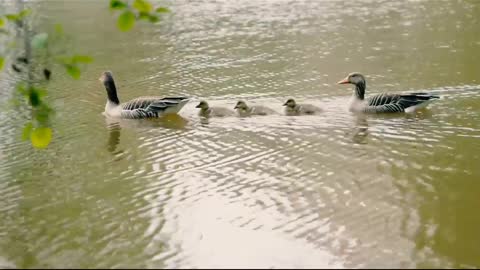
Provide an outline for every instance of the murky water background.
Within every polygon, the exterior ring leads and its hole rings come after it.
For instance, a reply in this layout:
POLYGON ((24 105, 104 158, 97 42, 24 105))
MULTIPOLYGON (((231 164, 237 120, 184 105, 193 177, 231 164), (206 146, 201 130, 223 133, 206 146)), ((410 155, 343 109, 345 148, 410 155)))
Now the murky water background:
MULTIPOLYGON (((93 55, 95 61, 77 82, 58 72, 50 88, 50 98, 57 112, 54 122, 55 138, 48 150, 38 152, 19 140, 23 123, 15 111, 4 109, 0 115, 0 267, 86 267, 90 268, 227 267, 480 267, 480 168, 480 1, 330 1, 244 0, 230 1, 180 0, 163 3, 173 10, 157 25, 143 24, 130 33, 119 33, 105 1, 39 1, 34 3, 44 26, 59 21, 74 38, 67 46, 74 52, 93 55), (345 110, 352 89, 334 84, 354 70, 367 75, 367 95, 380 92, 430 91, 442 96, 429 110, 412 116, 356 116, 345 110), (113 70, 122 102, 141 95, 189 95, 192 99, 177 117, 154 121, 112 121, 102 115, 107 95, 97 79, 103 70, 113 70), (279 115, 261 117, 200 120, 194 107, 201 98, 215 105, 233 107, 238 99, 275 108, 279 115), (281 104, 289 97, 321 106, 325 112, 317 116, 283 117, 281 104)), ((1 76, 3 93, 13 85, 8 73, 1 76)), ((8 101, 8 95, 2 93, 2 104, 8 101)))

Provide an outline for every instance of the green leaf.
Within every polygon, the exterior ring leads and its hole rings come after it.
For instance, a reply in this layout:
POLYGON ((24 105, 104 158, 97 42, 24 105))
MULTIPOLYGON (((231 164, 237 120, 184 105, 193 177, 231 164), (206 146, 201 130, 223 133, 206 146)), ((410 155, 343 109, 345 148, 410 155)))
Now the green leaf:
POLYGON ((81 74, 81 72, 79 68, 77 66, 69 64, 70 65, 66 65, 67 72, 71 77, 75 79, 79 79, 81 74))
POLYGON ((33 124, 30 122, 28 123, 24 126, 24 128, 22 132, 22 140, 25 141, 29 139, 33 128, 33 124))
POLYGON ((55 32, 60 35, 63 35, 64 33, 63 26, 60 24, 55 24, 55 32))
POLYGON ((153 10, 153 6, 152 5, 149 1, 143 0, 135 0, 133 4, 133 7, 139 11, 148 13, 152 11, 153 10))
POLYGON ((128 10, 126 10, 119 16, 117 24, 118 28, 122 31, 128 31, 134 26, 135 22, 135 14, 132 12, 128 10))
POLYGON ((2 70, 4 65, 4 58, 0 56, 0 70, 2 70))
POLYGON ((32 39, 31 44, 33 48, 38 49, 42 49, 46 48, 47 45, 48 35, 47 33, 42 33, 35 35, 32 39))
POLYGON ((71 60, 74 63, 89 63, 93 62, 93 58, 89 56, 83 55, 74 55, 71 60))
POLYGON ((150 15, 148 19, 149 19, 150 22, 155 23, 159 21, 159 17, 155 15, 150 15))
POLYGON ((127 5, 127 4, 119 0, 111 0, 110 3, 110 9, 122 9, 128 6, 127 5))
POLYGON ((37 148, 46 148, 49 144, 52 138, 52 131, 50 128, 46 127, 41 127, 34 129, 31 133, 30 138, 32 145, 37 148))
POLYGON ((28 95, 27 90, 24 84, 22 83, 21 83, 17 85, 17 90, 20 94, 25 95, 27 95, 27 93, 28 95))
POLYGON ((33 88, 31 88, 28 96, 29 102, 32 107, 36 107, 40 105, 41 101, 41 98, 37 89, 33 88))
POLYGON ((18 15, 18 19, 21 19, 29 14, 30 14, 31 10, 29 9, 24 9, 26 10, 22 10, 18 15))
POLYGON ((47 90, 45 89, 36 88, 36 91, 39 97, 42 98, 46 96, 47 94, 47 90))
POLYGON ((140 12, 139 15, 139 19, 142 20, 149 20, 150 14, 146 12, 140 12))
POLYGON ((159 17, 155 15, 148 13, 144 12, 140 12, 139 15, 139 19, 149 21, 153 23, 157 22, 159 21, 159 17))
POLYGON ((50 118, 50 115, 55 112, 47 105, 48 104, 43 103, 39 105, 41 106, 36 107, 33 114, 34 115, 34 119, 39 123, 45 126, 48 122, 50 118))
POLYGON ((158 13, 167 13, 171 11, 167 8, 165 7, 158 7, 155 11, 158 13))
MULTIPOLYGON (((42 126, 47 126, 50 119, 51 113, 52 115, 55 111, 51 108, 46 103, 42 102, 39 106, 33 108, 32 113, 32 118, 36 120, 36 122, 42 126)), ((45 94, 39 93, 39 96, 43 96, 45 94)))
POLYGON ((6 14, 5 17, 10 21, 15 21, 19 19, 19 16, 16 14, 6 14))
POLYGON ((0 28, 3 28, 5 24, 5 20, 2 18, 0 18, 0 28))

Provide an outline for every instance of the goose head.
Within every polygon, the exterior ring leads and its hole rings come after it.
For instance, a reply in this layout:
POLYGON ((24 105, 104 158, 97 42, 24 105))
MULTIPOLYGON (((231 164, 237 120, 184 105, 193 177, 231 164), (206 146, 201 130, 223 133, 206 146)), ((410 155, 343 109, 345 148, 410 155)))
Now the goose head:
POLYGON ((209 108, 209 106, 207 102, 202 100, 195 108, 200 108, 202 110, 208 110, 209 108))
POLYGON ((366 85, 365 77, 361 74, 357 72, 352 72, 354 73, 350 73, 347 77, 337 83, 340 84, 352 84, 355 86, 354 91, 354 95, 357 99, 364 100, 366 85))
POLYGON ((292 108, 292 109, 296 107, 296 103, 294 99, 289 99, 282 105, 285 106, 288 108, 292 108))
POLYGON ((248 108, 247 104, 243 101, 238 101, 235 107, 233 108, 236 109, 244 111, 248 110, 248 108))
POLYGON ((119 104, 119 100, 117 94, 116 88, 113 77, 112 73, 110 71, 106 71, 102 73, 103 74, 99 77, 99 81, 101 81, 105 87, 108 96, 108 100, 114 103, 115 104, 119 104))
POLYGON ((105 71, 105 73, 104 71, 100 77, 99 76, 99 81, 103 83, 103 84, 107 84, 107 83, 115 81, 113 80, 113 76, 111 72, 109 71, 105 71))
POLYGON ((362 84, 365 85, 365 77, 361 74, 357 72, 352 72, 354 73, 350 73, 347 77, 337 83, 340 84, 351 84, 358 85, 362 84))

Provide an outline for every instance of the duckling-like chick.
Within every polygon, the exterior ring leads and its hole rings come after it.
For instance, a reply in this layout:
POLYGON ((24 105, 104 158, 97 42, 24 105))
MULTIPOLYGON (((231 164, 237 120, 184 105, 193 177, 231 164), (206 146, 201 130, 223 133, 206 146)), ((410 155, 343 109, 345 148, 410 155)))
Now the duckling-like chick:
POLYGON ((245 101, 238 101, 234 109, 237 110, 238 114, 241 116, 261 115, 265 115, 274 114, 276 112, 269 108, 262 106, 257 105, 253 106, 248 106, 245 101))
POLYGON ((289 99, 282 105, 285 106, 285 114, 288 115, 301 115, 303 114, 310 115, 318 113, 322 111, 321 109, 313 105, 307 104, 297 104, 295 100, 293 99, 289 99))
POLYGON ((204 117, 220 117, 233 116, 234 112, 226 108, 220 107, 210 107, 208 103, 207 102, 202 100, 201 102, 195 107, 200 109, 199 114, 199 116, 204 117))

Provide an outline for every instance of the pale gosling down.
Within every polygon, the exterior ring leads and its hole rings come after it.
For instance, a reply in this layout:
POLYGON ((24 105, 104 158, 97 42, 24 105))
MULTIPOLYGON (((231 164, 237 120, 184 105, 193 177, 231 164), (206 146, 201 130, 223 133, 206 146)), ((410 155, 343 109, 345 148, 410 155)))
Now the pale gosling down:
POLYGON ((288 115, 311 115, 319 113, 322 111, 320 108, 313 105, 307 104, 297 104, 295 100, 293 99, 289 99, 282 105, 285 106, 285 114, 288 115))
POLYGON ((208 103, 203 100, 195 107, 200 109, 199 112, 199 116, 208 118, 211 117, 222 117, 233 116, 234 112, 226 108, 220 107, 210 107, 208 103))
POLYGON ((248 106, 245 101, 238 101, 234 109, 237 110, 238 114, 243 117, 243 116, 260 115, 264 115, 275 114, 275 111, 266 107, 257 105, 253 106, 248 106))

